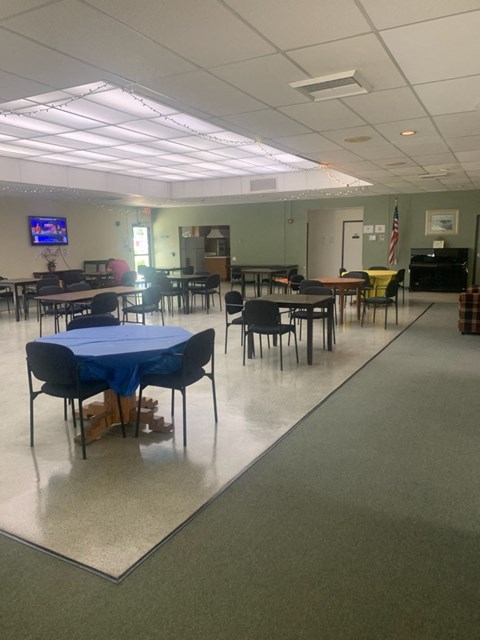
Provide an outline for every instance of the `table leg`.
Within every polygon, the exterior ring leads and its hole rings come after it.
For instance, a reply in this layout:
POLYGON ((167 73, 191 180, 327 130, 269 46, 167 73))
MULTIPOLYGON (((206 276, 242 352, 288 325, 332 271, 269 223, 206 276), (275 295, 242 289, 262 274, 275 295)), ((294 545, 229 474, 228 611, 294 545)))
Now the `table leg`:
POLYGON ((241 275, 241 294, 243 299, 245 299, 246 295, 245 279, 245 275, 243 272, 241 275))
POLYGON ((357 288, 357 320, 360 320, 361 314, 361 287, 357 288))
POLYGON ((339 324, 343 324, 344 322, 344 311, 345 297, 345 293, 343 289, 339 289, 339 324))
POLYGON ((312 366, 313 360, 313 314, 314 310, 312 306, 307 307, 307 364, 312 366))
POLYGON ((333 351, 333 337, 334 315, 334 302, 333 300, 328 304, 327 309, 328 314, 327 317, 327 347, 328 351, 333 351))
POLYGON ((15 317, 17 322, 21 321, 20 320, 20 313, 21 315, 20 306, 20 300, 19 291, 18 289, 19 285, 15 284, 14 283, 13 290, 14 295, 15 317))

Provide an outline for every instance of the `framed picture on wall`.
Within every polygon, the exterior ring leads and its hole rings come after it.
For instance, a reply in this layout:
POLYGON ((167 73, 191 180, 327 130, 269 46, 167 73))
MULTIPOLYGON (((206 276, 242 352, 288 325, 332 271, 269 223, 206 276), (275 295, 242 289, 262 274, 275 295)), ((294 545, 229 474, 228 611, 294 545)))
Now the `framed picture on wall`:
POLYGON ((459 216, 459 210, 426 210, 426 218, 425 235, 454 235, 458 234, 459 216))

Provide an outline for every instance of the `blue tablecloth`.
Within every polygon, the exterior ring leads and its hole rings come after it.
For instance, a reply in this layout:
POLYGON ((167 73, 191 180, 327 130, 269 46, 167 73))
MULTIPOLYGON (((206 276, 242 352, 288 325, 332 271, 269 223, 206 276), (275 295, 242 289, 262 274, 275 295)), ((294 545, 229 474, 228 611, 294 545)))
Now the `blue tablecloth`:
POLYGON ((60 333, 50 336, 37 339, 37 341, 60 344, 72 350, 78 362, 82 364, 81 375, 83 379, 99 379, 106 380, 111 388, 122 395, 128 396, 133 394, 138 386, 141 373, 172 373, 181 367, 181 356, 187 340, 191 337, 191 333, 179 327, 148 326, 133 324, 126 325, 80 329, 60 333))

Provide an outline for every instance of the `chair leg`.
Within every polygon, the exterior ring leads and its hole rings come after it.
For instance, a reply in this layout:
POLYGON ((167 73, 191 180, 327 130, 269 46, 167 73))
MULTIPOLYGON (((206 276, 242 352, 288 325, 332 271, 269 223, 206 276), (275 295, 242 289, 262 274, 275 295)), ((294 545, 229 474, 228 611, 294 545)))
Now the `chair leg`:
POLYGON ((229 326, 228 321, 226 325, 225 336, 225 344, 224 353, 227 354, 227 348, 228 330, 229 326))
POLYGON ((280 333, 279 337, 279 341, 280 357, 280 370, 283 371, 283 355, 282 340, 282 336, 280 333))
POLYGON ((180 389, 180 390, 182 394, 183 412, 183 445, 185 449, 187 445, 187 421, 186 400, 186 388, 180 389))
POLYGON ((208 376, 211 377, 212 387, 213 403, 214 407, 214 411, 215 423, 218 423, 217 401, 216 396, 216 390, 215 381, 213 376, 208 376))

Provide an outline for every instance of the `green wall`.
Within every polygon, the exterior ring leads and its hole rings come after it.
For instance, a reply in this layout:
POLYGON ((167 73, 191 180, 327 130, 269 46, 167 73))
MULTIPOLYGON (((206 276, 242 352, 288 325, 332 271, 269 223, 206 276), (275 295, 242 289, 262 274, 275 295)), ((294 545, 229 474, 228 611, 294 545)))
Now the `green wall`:
POLYGON ((458 235, 444 237, 446 247, 470 247, 470 272, 472 267, 477 213, 480 214, 480 190, 467 191, 435 192, 415 194, 368 196, 253 204, 208 205, 193 207, 177 207, 157 209, 153 216, 155 260, 157 266, 174 266, 179 264, 179 250, 178 227, 183 226, 199 226, 230 225, 231 256, 237 258, 236 263, 297 263, 304 273, 306 265, 307 225, 309 211, 319 211, 326 209, 364 207, 364 225, 386 225, 385 241, 370 241, 364 236, 363 251, 363 267, 373 264, 387 264, 389 241, 395 198, 398 202, 400 225, 400 234, 397 254, 398 266, 408 268, 411 248, 429 248, 437 237, 425 235, 425 215, 427 210, 456 209, 460 211, 458 235))

